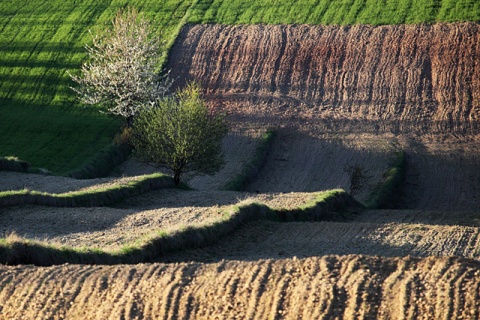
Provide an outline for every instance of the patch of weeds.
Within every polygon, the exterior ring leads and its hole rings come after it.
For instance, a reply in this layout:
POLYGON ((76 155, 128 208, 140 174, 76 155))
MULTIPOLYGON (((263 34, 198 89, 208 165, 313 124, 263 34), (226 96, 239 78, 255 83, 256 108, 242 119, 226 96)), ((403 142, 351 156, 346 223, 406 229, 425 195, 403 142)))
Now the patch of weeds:
POLYGON ((370 180, 371 180, 372 176, 368 175, 368 170, 365 169, 357 163, 355 164, 344 167, 344 171, 348 174, 350 179, 349 194, 353 197, 357 195, 362 191, 368 188, 370 180))

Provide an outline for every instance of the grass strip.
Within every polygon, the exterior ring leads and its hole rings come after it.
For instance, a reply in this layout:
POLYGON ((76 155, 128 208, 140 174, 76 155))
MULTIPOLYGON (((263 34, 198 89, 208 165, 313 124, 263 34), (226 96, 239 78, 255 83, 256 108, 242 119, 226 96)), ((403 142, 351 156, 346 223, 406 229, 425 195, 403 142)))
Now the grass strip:
POLYGON ((111 252, 88 248, 76 249, 68 247, 57 247, 43 243, 39 241, 23 239, 15 235, 0 240, 0 263, 9 265, 26 264, 31 264, 43 266, 67 263, 92 264, 114 264, 154 262, 164 254, 182 250, 199 248, 214 244, 223 237, 229 235, 246 223, 258 220, 270 220, 282 222, 299 221, 337 220, 346 218, 341 212, 353 207, 360 209, 361 205, 343 190, 332 190, 327 192, 319 193, 315 200, 296 209, 289 210, 285 209, 273 209, 264 204, 258 203, 248 203, 235 205, 225 212, 221 220, 202 225, 185 227, 169 233, 160 232, 155 236, 130 246, 126 246, 119 250, 111 252))
POLYGON ((24 172, 24 173, 28 172, 30 168, 30 164, 28 162, 21 160, 16 157, 0 157, 0 171, 7 171, 24 172))
POLYGON ((261 140, 258 145, 255 151, 252 159, 244 165, 240 174, 225 184, 222 188, 223 190, 234 191, 241 191, 245 190, 250 183, 255 179, 262 168, 265 164, 266 158, 269 153, 275 137, 276 135, 276 131, 272 129, 269 129, 262 135, 261 140))
POLYGON ((366 207, 370 209, 392 209, 397 208, 400 203, 406 175, 406 169, 407 165, 406 160, 406 155, 404 151, 397 152, 397 153, 394 161, 384 174, 382 181, 373 189, 366 202, 366 207))
POLYGON ((92 207, 109 205, 119 201, 127 197, 130 197, 153 190, 164 188, 173 187, 174 185, 172 177, 158 173, 143 176, 137 180, 117 185, 96 189, 92 189, 84 191, 77 191, 58 194, 53 194, 35 191, 26 190, 8 191, 0 192, 0 208, 5 207, 24 205, 39 205, 57 207, 92 207))

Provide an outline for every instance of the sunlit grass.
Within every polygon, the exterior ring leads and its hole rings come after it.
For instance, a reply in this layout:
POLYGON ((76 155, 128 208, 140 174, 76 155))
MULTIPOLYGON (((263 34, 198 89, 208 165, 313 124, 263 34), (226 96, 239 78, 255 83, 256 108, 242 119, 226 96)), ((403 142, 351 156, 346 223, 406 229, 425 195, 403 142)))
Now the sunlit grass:
POLYGON ((260 1, 244 0, 199 0, 198 4, 193 11, 189 21, 193 23, 251 24, 267 23, 272 24, 337 24, 341 25, 362 24, 378 25, 389 24, 407 24, 464 21, 480 21, 480 2, 475 0, 382 0, 300 0, 296 1, 284 0, 264 0, 260 1))

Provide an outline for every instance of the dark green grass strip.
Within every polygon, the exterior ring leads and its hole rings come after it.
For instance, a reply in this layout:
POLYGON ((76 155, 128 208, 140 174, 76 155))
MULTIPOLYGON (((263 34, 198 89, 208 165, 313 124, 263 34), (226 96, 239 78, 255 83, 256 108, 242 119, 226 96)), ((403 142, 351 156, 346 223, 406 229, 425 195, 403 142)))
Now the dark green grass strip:
POLYGON ((0 208, 4 207, 24 205, 39 205, 57 207, 92 207, 110 205, 123 199, 153 190, 170 187, 174 187, 173 179, 169 176, 157 172, 156 174, 148 175, 142 177, 137 180, 101 189, 93 189, 85 191, 78 191, 59 194, 52 194, 26 190, 0 192, 0 208))
POLYGON ((0 156, 14 156, 27 161, 34 167, 43 168, 55 174, 64 175, 81 166, 112 142, 113 137, 120 129, 121 121, 107 116, 92 108, 83 109, 79 104, 74 93, 69 87, 74 85, 66 71, 75 73, 87 56, 83 45, 91 42, 88 30, 101 30, 113 17, 118 9, 131 5, 136 7, 147 16, 162 39, 162 51, 168 50, 167 45, 172 44, 178 32, 180 23, 195 0, 167 0, 163 1, 149 0, 128 1, 118 0, 43 0, 37 1, 21 0, 7 1, 0 1, 0 138, 0 156))
POLYGON ((297 209, 291 210, 274 210, 263 204, 255 203, 233 206, 224 216, 223 220, 200 226, 190 226, 170 233, 160 232, 156 236, 135 245, 127 246, 115 252, 108 252, 98 249, 75 249, 67 247, 57 247, 36 241, 23 239, 15 236, 0 240, 0 263, 9 265, 30 264, 45 266, 67 263, 94 264, 113 264, 153 262, 163 255, 181 250, 199 248, 214 244, 221 238, 230 234, 246 223, 262 219, 278 221, 305 221, 332 220, 345 219, 341 212, 352 207, 358 207, 362 206, 342 190, 334 190, 318 194, 316 200, 297 209))
POLYGON ((273 130, 267 130, 262 136, 260 141, 254 153, 253 157, 250 161, 245 164, 240 173, 234 178, 223 186, 223 190, 237 191, 241 191, 246 189, 251 182, 255 179, 262 168, 265 164, 266 158, 270 150, 276 135, 276 132, 273 130))
POLYGON ((403 189, 406 177, 406 173, 407 165, 405 151, 398 152, 394 161, 385 173, 382 180, 372 191, 366 203, 366 207, 372 209, 393 209, 398 208, 403 193, 403 189))
POLYGON ((30 168, 30 164, 15 157, 2 157, 4 158, 0 158, 0 171, 9 171, 24 172, 24 173, 28 172, 30 168))
POLYGON ((121 145, 111 144, 104 148, 83 165, 79 168, 67 174, 69 176, 78 179, 90 179, 104 177, 111 173, 114 168, 127 160, 132 151, 131 147, 125 144, 121 145))

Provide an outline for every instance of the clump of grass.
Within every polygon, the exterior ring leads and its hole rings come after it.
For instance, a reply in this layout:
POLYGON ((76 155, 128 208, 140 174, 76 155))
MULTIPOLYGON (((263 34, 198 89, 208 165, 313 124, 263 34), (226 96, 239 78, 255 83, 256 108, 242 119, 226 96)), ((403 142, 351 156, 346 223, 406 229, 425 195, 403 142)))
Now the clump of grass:
POLYGON ((143 239, 132 244, 125 245, 118 250, 109 252, 99 249, 82 248, 78 249, 61 246, 53 246, 38 241, 23 239, 13 234, 5 239, 0 239, 0 263, 7 264, 19 264, 50 265, 68 263, 95 264, 139 263, 156 261, 165 254, 187 249, 198 248, 213 244, 242 226, 246 223, 262 219, 284 222, 297 221, 338 220, 346 218, 341 212, 352 206, 360 209, 361 205, 352 198, 343 190, 333 190, 327 192, 319 193, 313 201, 295 209, 273 209, 264 204, 258 203, 242 203, 233 206, 228 209, 221 219, 201 225, 191 226, 186 226, 170 232, 161 231, 152 237, 143 239))
POLYGON ((381 182, 374 188, 366 202, 366 207, 373 209, 390 209, 397 208, 400 203, 405 179, 407 165, 406 160, 406 156, 404 150, 396 153, 395 159, 391 165, 384 174, 381 182))
POLYGON ((11 156, 7 156, 7 157, 0 158, 0 171, 9 171, 24 172, 28 172, 30 168, 30 164, 28 162, 24 161, 21 160, 16 157, 11 156))
POLYGON ((232 191, 240 191, 245 190, 250 183, 252 183, 264 165, 268 154, 270 150, 276 135, 276 130, 270 129, 263 134, 251 160, 245 164, 240 173, 234 178, 230 181, 225 184, 222 189, 232 191))
POLYGON ((92 207, 109 205, 129 197, 153 190, 175 186, 172 177, 158 173, 149 175, 143 176, 134 181, 117 185, 83 191, 77 191, 58 194, 53 194, 35 191, 31 191, 27 189, 14 191, 8 191, 0 192, 0 207, 5 207, 23 205, 40 205, 58 207, 92 207))

